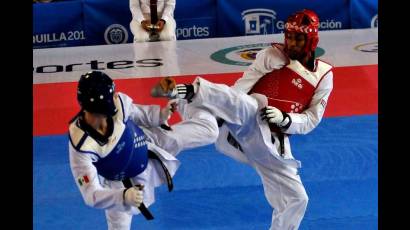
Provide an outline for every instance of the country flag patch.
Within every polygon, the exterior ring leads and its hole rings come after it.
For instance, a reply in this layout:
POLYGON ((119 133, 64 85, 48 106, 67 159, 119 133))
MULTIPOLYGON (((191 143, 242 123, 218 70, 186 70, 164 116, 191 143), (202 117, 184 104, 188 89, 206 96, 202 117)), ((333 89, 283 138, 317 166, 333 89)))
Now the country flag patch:
POLYGON ((89 183, 89 180, 87 175, 85 175, 81 177, 77 177, 79 178, 77 179, 79 184, 81 185, 79 186, 82 186, 89 183))
POLYGON ((326 106, 326 102, 323 98, 320 103, 323 107, 324 109, 326 106))

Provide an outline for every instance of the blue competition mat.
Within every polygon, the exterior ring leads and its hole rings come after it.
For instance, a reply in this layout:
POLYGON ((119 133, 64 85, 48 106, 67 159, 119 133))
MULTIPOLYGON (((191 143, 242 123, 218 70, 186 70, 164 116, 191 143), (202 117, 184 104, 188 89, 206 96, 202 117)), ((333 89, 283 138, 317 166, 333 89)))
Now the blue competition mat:
MULTIPOLYGON (((308 135, 292 135, 291 140, 294 157, 302 161, 301 176, 309 197, 308 209, 299 229, 324 230, 370 230, 377 229, 378 209, 378 130, 377 115, 330 118, 325 118, 319 126, 308 135)), ((259 177, 253 169, 216 152, 213 145, 182 152, 178 157, 183 162, 174 179, 175 190, 169 194, 165 186, 158 188, 156 193, 157 201, 150 208, 155 217, 153 221, 147 221, 140 215, 133 217, 132 229, 157 230, 169 229, 246 230, 256 229, 261 230, 269 228, 272 210, 265 199, 259 177)), ((42 230, 83 229, 91 230, 107 229, 104 211, 91 208, 85 205, 77 188, 69 167, 67 135, 34 137, 34 156, 33 193, 34 204, 33 209, 34 229, 42 230)))

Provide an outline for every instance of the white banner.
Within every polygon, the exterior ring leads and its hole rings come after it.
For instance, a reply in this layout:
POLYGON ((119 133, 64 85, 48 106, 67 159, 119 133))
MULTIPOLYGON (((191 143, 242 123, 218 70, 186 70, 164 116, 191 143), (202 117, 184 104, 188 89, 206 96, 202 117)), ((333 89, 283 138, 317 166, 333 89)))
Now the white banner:
MULTIPOLYGON (((78 80, 81 74, 91 70, 101 70, 116 79, 187 75, 240 72, 245 70, 252 61, 257 51, 267 46, 272 42, 283 42, 283 34, 276 34, 272 35, 263 35, 236 37, 175 41, 153 42, 134 44, 125 44, 94 46, 44 49, 33 49, 33 83, 74 82, 78 80)), ((318 57, 336 66, 346 66, 369 65, 378 63, 378 28, 368 29, 325 31, 320 32, 320 41, 316 52, 318 57)))

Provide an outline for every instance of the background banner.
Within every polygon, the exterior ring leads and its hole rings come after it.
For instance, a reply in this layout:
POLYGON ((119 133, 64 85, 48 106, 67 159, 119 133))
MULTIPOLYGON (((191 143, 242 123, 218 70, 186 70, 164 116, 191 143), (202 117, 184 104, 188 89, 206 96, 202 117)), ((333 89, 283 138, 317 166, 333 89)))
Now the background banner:
MULTIPOLYGON (((306 1, 296 0, 279 0, 275 1, 257 0, 248 1, 228 0, 186 0, 177 1, 174 16, 177 23, 176 33, 178 40, 219 37, 226 37, 252 35, 274 34, 283 32, 284 22, 291 13, 304 8, 311 9, 317 12, 321 21, 319 30, 329 30, 377 27, 378 19, 377 15, 378 5, 378 0, 335 0, 331 1, 323 0, 310 0, 306 1)), ((44 48, 74 46, 132 43, 133 38, 129 25, 132 17, 129 7, 129 0, 74 0, 42 4, 33 4, 33 48, 44 48)))

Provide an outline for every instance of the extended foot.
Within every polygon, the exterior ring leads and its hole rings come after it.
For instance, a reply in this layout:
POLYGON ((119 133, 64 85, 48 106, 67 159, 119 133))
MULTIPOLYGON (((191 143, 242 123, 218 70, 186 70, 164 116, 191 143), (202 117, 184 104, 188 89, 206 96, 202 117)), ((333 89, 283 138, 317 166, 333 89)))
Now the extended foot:
POLYGON ((156 97, 166 97, 170 99, 180 98, 181 99, 186 99, 191 102, 191 100, 195 94, 195 90, 193 85, 191 84, 176 84, 176 82, 174 78, 170 77, 164 77, 166 78, 162 78, 152 89, 151 92, 151 96, 156 97))
POLYGON ((176 97, 178 93, 176 89, 176 82, 174 78, 170 77, 163 77, 151 90, 151 96, 154 97, 166 97, 171 99, 176 98, 176 97))

